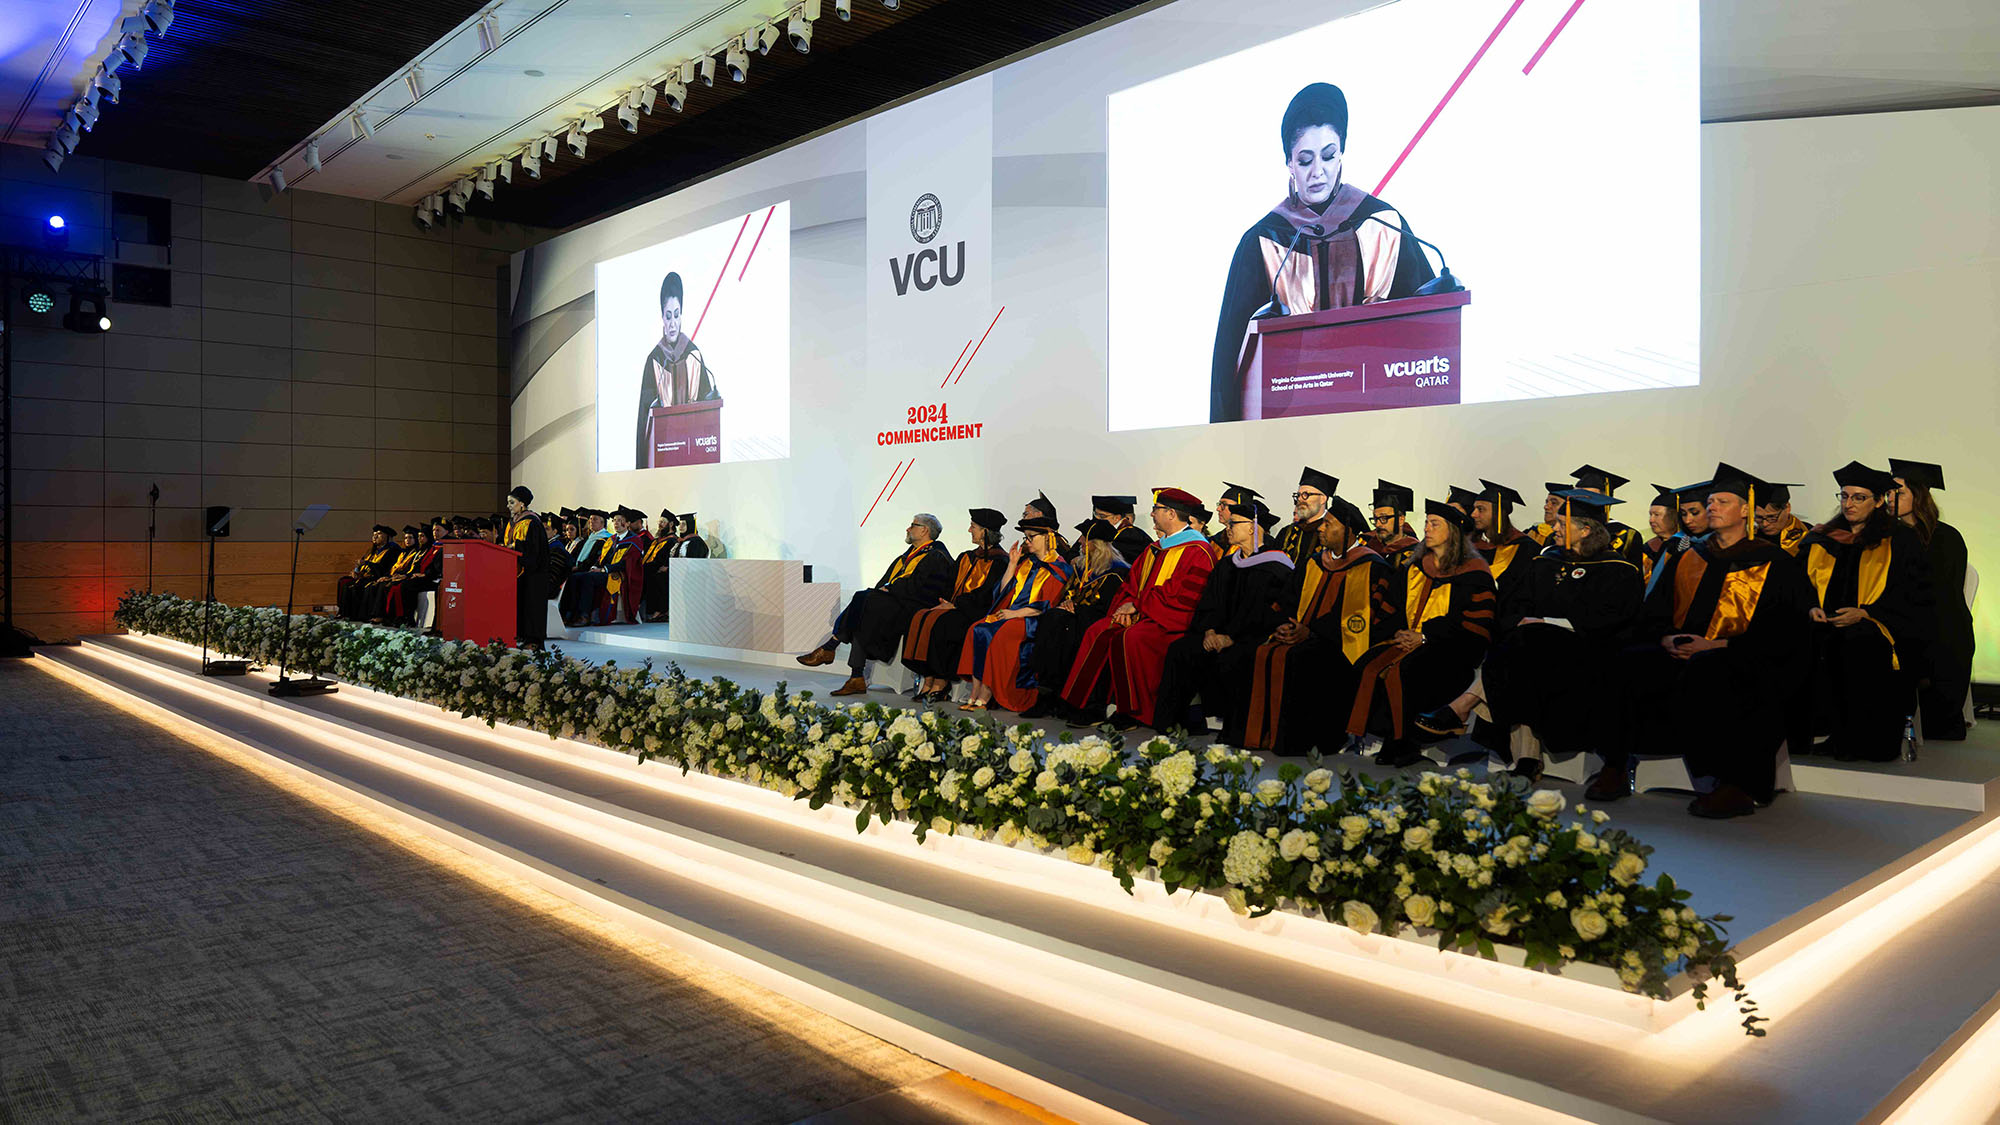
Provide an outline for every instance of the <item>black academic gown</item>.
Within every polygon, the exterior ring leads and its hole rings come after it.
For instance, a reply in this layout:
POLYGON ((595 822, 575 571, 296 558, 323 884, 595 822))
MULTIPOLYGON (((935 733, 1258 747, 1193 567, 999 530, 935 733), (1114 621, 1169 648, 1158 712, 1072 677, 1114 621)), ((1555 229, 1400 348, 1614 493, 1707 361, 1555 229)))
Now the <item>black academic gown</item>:
POLYGON ((856 593, 835 623, 835 640, 851 644, 850 667, 858 671, 866 660, 886 661, 896 657, 911 617, 920 609, 936 604, 950 589, 955 567, 949 549, 934 539, 920 547, 910 547, 891 564, 873 587, 856 593))
POLYGON ((1586 560, 1552 544, 1530 560, 1514 564, 1521 572, 1520 588, 1502 612, 1501 637, 1483 664, 1483 691, 1493 722, 1479 725, 1492 730, 1480 743, 1504 751, 1508 734, 1516 725, 1527 725, 1550 750, 1560 753, 1584 752, 1620 735, 1619 686, 1611 670, 1616 656, 1644 601, 1644 583, 1638 569, 1611 550, 1586 560))
POLYGON ((1433 554, 1425 550, 1402 567, 1395 592, 1399 600, 1397 627, 1419 631, 1424 642, 1406 654, 1391 638, 1368 654, 1360 668, 1347 730, 1352 734, 1377 733, 1393 743, 1408 738, 1414 718, 1451 701, 1469 686, 1491 644, 1496 618, 1495 588, 1487 562, 1476 554, 1447 575, 1441 571, 1433 554))
POLYGON ((546 639, 547 589, 547 537, 545 527, 535 514, 527 513, 509 524, 504 545, 521 553, 517 565, 517 612, 516 635, 521 643, 539 643, 546 639))
POLYGON ((1527 612, 1514 612, 1529 593, 1531 564, 1541 551, 1529 537, 1515 530, 1502 543, 1478 545, 1476 549, 1487 562, 1494 578, 1500 627, 1499 634, 1504 635, 1520 618, 1532 615, 1527 612))
POLYGON ((1686 550, 1667 556, 1657 569, 1641 612, 1624 639, 1615 674, 1626 709, 1619 735, 1596 746, 1609 768, 1623 767, 1633 752, 1683 757, 1691 775, 1735 785, 1757 800, 1769 800, 1774 790, 1777 752, 1785 736, 1787 704, 1806 674, 1808 616, 1814 596, 1797 561, 1775 544, 1749 538, 1723 549, 1711 537, 1691 542, 1686 550), (1728 640, 1728 646, 1681 660, 1661 648, 1661 638, 1682 633, 1728 640), (1740 607, 1753 606, 1746 618, 1740 607))
POLYGON ((1059 692, 1075 660, 1085 631, 1108 613, 1113 602, 1122 591, 1130 572, 1129 564, 1121 557, 1106 571, 1080 577, 1065 590, 1064 598, 1072 608, 1051 607, 1040 614, 1031 658, 1037 682, 1045 693, 1059 692))
POLYGON ((1320 529, 1324 517, 1310 521, 1290 523, 1279 531, 1275 539, 1275 545, 1291 559, 1295 568, 1302 566, 1320 550, 1320 529))
POLYGON ((648 620, 662 618, 668 612, 669 598, 669 564, 678 540, 664 533, 648 545, 642 564, 644 590, 643 605, 648 620))
POLYGON ((1304 637, 1289 643, 1267 640, 1258 646, 1228 689, 1229 708, 1221 738, 1226 744, 1300 756, 1315 748, 1337 752, 1345 742, 1348 703, 1354 696, 1360 661, 1376 646, 1389 641, 1399 626, 1398 572, 1368 546, 1358 544, 1336 559, 1323 550, 1294 571, 1287 597, 1288 617, 1305 627, 1304 637))
POLYGON ((1289 554, 1269 543, 1253 555, 1233 551, 1218 560, 1202 590, 1187 631, 1169 644, 1154 707, 1155 728, 1187 727, 1188 707, 1197 693, 1202 697, 1207 711, 1225 719, 1232 708, 1228 688, 1241 681, 1259 646, 1288 615, 1289 596, 1295 568, 1289 554), (1203 648, 1204 636, 1211 630, 1230 639, 1231 645, 1218 653, 1203 648))
POLYGON ((388 577, 401 553, 400 545, 391 542, 380 548, 371 548, 358 565, 354 574, 341 577, 337 583, 336 601, 340 616, 356 620, 366 620, 368 615, 368 596, 373 584, 388 577))
POLYGON ((1926 547, 1934 594, 1937 620, 1935 636, 1920 670, 1919 696, 1925 737, 1951 741, 1965 738, 1964 705, 1970 685, 1975 646, 1972 614, 1963 595, 1968 564, 1967 548, 1963 537, 1951 524, 1937 523, 1926 547))
POLYGON ((1808 534, 1799 554, 1820 606, 1829 615, 1844 607, 1862 606, 1869 618, 1853 626, 1813 625, 1812 695, 1815 733, 1832 736, 1825 748, 1840 756, 1882 761, 1898 758, 1904 726, 1916 706, 1916 678, 1936 632, 1937 618, 1927 553, 1915 530, 1881 513, 1857 530, 1837 519, 1808 534))
POLYGON ((958 679, 959 660, 967 633, 975 623, 992 611, 996 589, 1007 572, 1008 553, 995 546, 961 552, 955 564, 949 607, 934 605, 917 610, 906 632, 902 663, 917 675, 950 680, 958 679))
MULTIPOLYGON (((1155 541, 1151 537, 1134 525, 1128 525, 1119 529, 1112 541, 1113 546, 1128 565, 1137 559, 1140 554, 1155 541)), ((1082 545, 1080 541, 1078 545, 1079 551, 1082 545)))

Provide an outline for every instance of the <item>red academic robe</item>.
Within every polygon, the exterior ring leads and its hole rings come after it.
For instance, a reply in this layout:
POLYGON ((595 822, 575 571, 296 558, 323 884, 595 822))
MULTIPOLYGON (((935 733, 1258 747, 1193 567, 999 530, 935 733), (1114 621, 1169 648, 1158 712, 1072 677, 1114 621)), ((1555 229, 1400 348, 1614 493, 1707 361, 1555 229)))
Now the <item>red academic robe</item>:
POLYGON ((1116 610, 1091 626, 1083 635, 1078 656, 1062 692, 1065 701, 1076 709, 1086 709, 1108 669, 1110 676, 1110 695, 1118 711, 1151 726, 1154 705, 1169 645, 1185 633, 1218 556, 1215 546, 1197 534, 1169 548, 1155 542, 1141 553, 1120 603, 1135 606, 1138 617, 1127 627, 1114 621, 1116 610))
POLYGON ((644 591, 644 554, 652 539, 650 533, 641 529, 618 540, 605 550, 604 559, 609 572, 602 592, 598 597, 596 619, 608 623, 615 623, 626 620, 642 621, 640 606, 644 591))

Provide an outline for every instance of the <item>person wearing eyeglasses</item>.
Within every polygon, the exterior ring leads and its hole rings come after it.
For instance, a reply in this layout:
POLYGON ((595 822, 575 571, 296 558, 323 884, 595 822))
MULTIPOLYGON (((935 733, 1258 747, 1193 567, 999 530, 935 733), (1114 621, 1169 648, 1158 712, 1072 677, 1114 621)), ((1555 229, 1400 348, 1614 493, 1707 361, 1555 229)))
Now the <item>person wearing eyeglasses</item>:
POLYGON ((1795 558, 1801 550, 1805 537, 1813 528, 1793 513, 1791 501, 1791 484, 1774 483, 1768 496, 1762 493, 1758 496, 1757 525, 1757 536, 1776 543, 1795 558))
POLYGON ((1957 529, 1942 521, 1934 493, 1945 489, 1941 465, 1890 458, 1888 467, 1901 486, 1893 508, 1925 545, 1938 610, 1936 634, 1919 675, 1919 698, 1926 740, 1961 741, 1966 737, 1965 705, 1970 687, 1975 645, 1972 613, 1964 594, 1968 565, 1966 541, 1957 529))
POLYGON ((960 655, 969 628, 992 608, 996 588, 1008 571, 1009 554, 1000 547, 1001 530, 1005 525, 1005 514, 992 508, 971 508, 966 531, 972 546, 957 557, 952 587, 935 605, 918 610, 907 627, 902 653, 903 666, 922 677, 914 692, 919 702, 941 702, 949 696, 952 683, 960 678, 960 655))
POLYGON ((1104 520, 1094 518, 1075 525, 1079 535, 1074 579, 1065 586, 1061 601, 1039 614, 1032 654, 1038 695, 1036 701, 1020 712, 1021 718, 1041 718, 1057 714, 1063 706, 1059 692, 1075 661, 1083 634, 1111 610, 1132 570, 1114 545, 1118 530, 1104 520))
POLYGON ((1838 760, 1892 761, 1899 757, 1904 726, 1916 707, 1916 670, 1936 630, 1936 613, 1927 554, 1914 529, 1902 523, 1892 505, 1901 488, 1891 474, 1852 461, 1836 471, 1838 512, 1806 536, 1800 557, 1817 599, 1809 614, 1815 625, 1813 684, 1815 733, 1831 736, 1823 747, 1838 760))
POLYGON ((1225 718, 1232 710, 1228 687, 1242 678, 1241 671, 1254 656, 1256 647, 1285 619, 1286 590, 1296 569, 1289 554, 1268 538, 1278 519, 1259 499, 1232 506, 1224 527, 1231 547, 1213 569, 1197 603, 1187 632, 1168 646, 1154 710, 1155 727, 1205 733, 1205 717, 1198 722, 1190 708, 1199 693, 1205 713, 1225 718))
POLYGON ((1302 470, 1296 491, 1292 495, 1294 519, 1279 532, 1275 544, 1290 557, 1295 567, 1301 565, 1318 551, 1320 522, 1325 518, 1328 500, 1338 489, 1338 478, 1306 465, 1302 470))
POLYGON ((1412 489, 1379 479, 1372 497, 1372 516, 1373 530, 1367 538, 1370 546, 1395 568, 1401 569, 1421 545, 1404 516, 1414 508, 1414 493, 1412 489))
POLYGON ((867 660, 889 660, 897 654, 912 616, 920 609, 936 604, 950 589, 955 567, 951 553, 938 539, 942 525, 934 514, 916 513, 905 531, 906 550, 890 563, 875 586, 856 592, 836 621, 832 632, 820 645, 796 658, 799 664, 816 668, 833 662, 839 644, 849 645, 849 678, 829 694, 843 697, 867 693, 864 671, 867 660))
POLYGON ((980 712, 994 705, 1019 713, 1038 700, 1041 687, 1034 655, 1042 615, 1059 603, 1075 571, 1056 549, 1055 520, 1045 516, 1032 516, 1015 525, 1021 536, 1007 554, 1008 565, 990 601, 989 612, 972 625, 963 643, 958 669, 975 680, 969 700, 960 706, 961 711, 980 712))

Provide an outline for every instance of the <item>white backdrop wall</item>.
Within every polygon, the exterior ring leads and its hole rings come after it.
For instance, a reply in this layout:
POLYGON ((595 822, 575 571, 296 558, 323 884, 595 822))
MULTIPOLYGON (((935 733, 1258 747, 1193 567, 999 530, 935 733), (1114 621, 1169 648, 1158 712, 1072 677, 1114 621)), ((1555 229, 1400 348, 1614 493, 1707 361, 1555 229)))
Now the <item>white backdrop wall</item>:
MULTIPOLYGON (((1854 457, 1880 465, 1890 456, 1943 462, 1950 486, 1940 503, 1970 543, 1973 565, 2000 582, 2000 530, 1981 516, 2000 503, 2000 316, 2000 109, 1983 108, 1704 126, 1701 132, 1701 382, 1698 387, 1115 433, 1107 432, 1107 294, 1104 113, 1105 93, 1339 15, 1342 7, 1182 2, 980 77, 992 104, 991 168, 938 173, 990 184, 990 218, 946 197, 943 241, 965 237, 955 223, 990 221, 990 260, 969 263, 992 309, 975 311, 949 289, 885 297, 884 227, 904 227, 916 190, 870 181, 870 156, 888 140, 926 144, 921 101, 805 142, 680 192, 566 234, 516 256, 513 476, 548 502, 699 510, 703 527, 735 556, 800 558, 849 587, 873 580, 898 545, 911 511, 937 512, 957 544, 965 507, 996 506, 1012 515, 1041 488, 1072 523, 1087 515, 1087 495, 1174 484, 1213 498, 1225 478, 1287 496, 1303 462, 1335 474, 1358 503, 1380 475, 1434 495, 1483 475, 1539 498, 1539 484, 1587 460, 1642 482, 1699 480, 1722 458, 1774 479, 1797 480, 1800 515, 1817 521, 1831 510, 1831 469, 1854 457), (595 472, 595 332, 590 330, 591 264, 786 198, 792 205, 792 455, 790 460, 628 472, 595 472), (906 407, 944 402, 952 423, 982 423, 980 438, 933 444, 878 446, 878 432, 907 428, 906 407), (992 323, 974 358, 951 387, 937 385, 992 323), (899 316, 912 326, 905 340, 884 329, 899 316), (908 306, 885 318, 882 301, 908 306)), ((1645 268, 1585 230, 1572 234, 1578 284, 1614 287, 1645 268)), ((1989 592, 1978 607, 1978 678, 2000 679, 2000 594, 1989 592)), ((1531 153, 1517 170, 1495 170, 1493 190, 1542 193, 1531 153)), ((1213 329, 1212 307, 1191 302, 1188 345, 1206 354, 1213 329)), ((1519 17, 1539 30, 1561 16, 1560 0, 1530 0, 1519 17)), ((1624 518, 1641 525, 1649 489, 1634 483, 1624 518)))

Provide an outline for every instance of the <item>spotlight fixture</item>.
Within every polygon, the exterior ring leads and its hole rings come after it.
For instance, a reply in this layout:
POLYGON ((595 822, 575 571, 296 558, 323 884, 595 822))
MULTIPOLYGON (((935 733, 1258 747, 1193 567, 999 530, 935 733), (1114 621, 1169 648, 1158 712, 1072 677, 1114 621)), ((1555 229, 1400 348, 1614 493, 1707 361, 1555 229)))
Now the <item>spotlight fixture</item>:
POLYGON ((837 18, 844 23, 852 19, 852 5, 851 0, 835 0, 835 10, 837 18))
POLYGON ((698 74, 701 84, 705 87, 712 87, 715 79, 716 63, 713 55, 705 55, 698 61, 698 74))
POLYGON ((96 73, 93 81, 95 86, 110 103, 114 105, 118 103, 122 84, 119 78, 105 66, 101 65, 96 73))
POLYGON ((482 54, 490 53, 500 45, 500 38, 497 19, 493 13, 481 17, 477 26, 479 40, 482 54))
POLYGON ((676 77, 682 86, 692 86, 697 80, 697 65, 695 59, 685 59, 678 65, 676 77))
POLYGON ((65 157, 64 152, 54 145, 52 140, 46 150, 42 159, 52 172, 58 172, 65 157))
POLYGON ((483 173, 480 178, 475 181, 475 191, 491 202, 495 195, 495 181, 483 173))
POLYGON ((754 48, 759 56, 767 56, 770 50, 780 38, 779 31, 774 24, 767 22, 758 26, 755 30, 754 48))
POLYGON ((317 140, 307 142, 304 152, 304 157, 306 165, 311 171, 316 173, 322 171, 322 165, 317 140))
POLYGON ((669 109, 677 113, 682 112, 686 103, 687 87, 684 81, 676 78, 669 78, 662 88, 662 94, 669 109))
POLYGON ((142 69, 144 60, 148 52, 148 45, 143 35, 133 34, 126 34, 117 42, 116 53, 135 70, 142 69))
POLYGON ((172 24, 174 17, 174 0, 150 0, 140 11, 149 31, 156 35, 164 35, 172 24))
POLYGON ((520 156, 521 169, 530 179, 539 179, 541 172, 541 161, 540 156, 541 142, 537 141, 529 146, 520 156))
POLYGON ((653 112, 657 102, 658 91, 655 86, 649 84, 639 89, 639 107, 650 116, 653 112))
POLYGON ((366 111, 357 109, 350 116, 349 120, 351 139, 355 141, 373 138, 373 128, 366 115, 366 111))
POLYGON ((465 210, 473 190, 469 182, 462 179, 451 184, 448 188, 446 194, 446 202, 451 206, 462 212, 465 210))
POLYGON ((747 79, 748 55, 742 39, 732 40, 725 54, 725 63, 729 79, 733 82, 742 83, 747 79))
POLYGON ((269 174, 269 182, 275 193, 283 193, 287 187, 282 169, 274 167, 269 174))
POLYGON ((75 150, 79 142, 80 138, 75 128, 66 121, 51 134, 51 143, 66 156, 75 150))
POLYGON ((65 217, 60 214, 51 214, 47 218, 42 229, 42 240, 45 247, 54 250, 60 250, 67 247, 69 240, 69 233, 65 217))
POLYGON ((421 99, 424 94, 423 82, 421 69, 413 66, 404 76, 406 87, 413 101, 421 99))
POLYGON ((540 142, 544 159, 553 162, 559 156, 560 139, 553 133, 544 137, 540 142))
POLYGON ((615 114, 622 128, 629 133, 636 133, 638 121, 638 111, 635 103, 637 99, 634 94, 628 93, 616 108, 615 114))
POLYGON ((787 34, 791 46, 797 53, 804 54, 809 53, 812 31, 812 23, 801 15, 795 14, 788 19, 787 34))
POLYGON ((86 98, 79 98, 71 110, 85 131, 92 130, 99 117, 99 111, 95 104, 86 98))
POLYGON ((110 330, 111 322, 106 312, 107 293, 101 282, 80 282, 71 286, 69 296, 69 310, 63 318, 64 327, 70 331, 88 334, 101 333, 110 330))
POLYGON ((513 166, 511 157, 496 162, 489 167, 489 175, 497 175, 500 180, 511 185, 513 173, 513 166))
POLYGON ((880 0, 884 9, 893 11, 900 7, 900 0, 880 0))
POLYGON ((42 289, 35 289, 28 294, 25 300, 27 307, 36 314, 45 314, 53 310, 54 304, 54 299, 48 292, 42 289))
POLYGON ((427 199, 415 205, 414 209, 416 222, 422 229, 430 229, 433 225, 433 219, 431 215, 427 199))
POLYGON ((582 159, 586 156, 587 138, 580 122, 572 125, 564 140, 575 158, 582 159))

